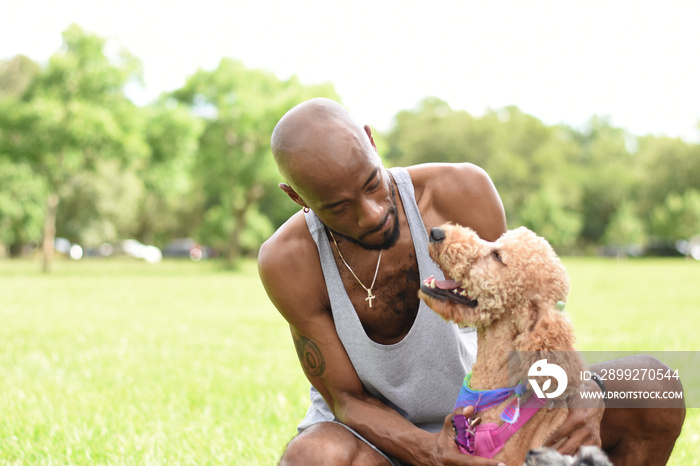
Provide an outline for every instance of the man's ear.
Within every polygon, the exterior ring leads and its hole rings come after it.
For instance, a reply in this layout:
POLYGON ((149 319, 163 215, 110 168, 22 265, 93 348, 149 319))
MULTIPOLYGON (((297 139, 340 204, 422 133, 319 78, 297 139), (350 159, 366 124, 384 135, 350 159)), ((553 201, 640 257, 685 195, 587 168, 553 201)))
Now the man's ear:
POLYGON ((373 139, 372 133, 370 128, 369 125, 364 125, 364 129, 368 137, 373 148, 377 151, 376 145, 373 139))
POLYGON ((292 187, 284 183, 281 183, 278 185, 294 202, 303 207, 308 207, 304 200, 300 197, 292 187))

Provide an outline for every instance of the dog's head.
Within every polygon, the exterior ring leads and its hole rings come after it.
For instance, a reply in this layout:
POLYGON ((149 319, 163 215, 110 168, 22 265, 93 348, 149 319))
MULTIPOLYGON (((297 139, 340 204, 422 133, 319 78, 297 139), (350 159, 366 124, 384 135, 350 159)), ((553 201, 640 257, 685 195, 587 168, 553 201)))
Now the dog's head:
POLYGON ((562 336, 573 339, 571 329, 561 333, 555 326, 559 324, 569 325, 558 307, 559 301, 564 302, 569 291, 568 276, 564 267, 548 242, 524 227, 508 231, 495 242, 488 242, 479 238, 473 230, 455 225, 447 224, 431 231, 429 248, 431 256, 445 273, 446 280, 440 282, 432 277, 425 280, 421 288, 420 296, 431 308, 445 319, 463 326, 483 328, 506 316, 513 319, 521 341, 516 343, 517 349, 523 351, 559 350, 572 348, 573 341, 548 341, 562 336), (528 338, 521 338, 526 333, 528 338))
POLYGON ((576 456, 563 455, 551 448, 544 447, 529 451, 526 457, 526 460, 523 466, 612 466, 612 464, 606 455, 600 448, 593 446, 581 446, 576 456))
POLYGON ((573 466, 574 457, 563 455, 556 450, 551 448, 544 447, 528 451, 526 456, 526 460, 523 466, 573 466))

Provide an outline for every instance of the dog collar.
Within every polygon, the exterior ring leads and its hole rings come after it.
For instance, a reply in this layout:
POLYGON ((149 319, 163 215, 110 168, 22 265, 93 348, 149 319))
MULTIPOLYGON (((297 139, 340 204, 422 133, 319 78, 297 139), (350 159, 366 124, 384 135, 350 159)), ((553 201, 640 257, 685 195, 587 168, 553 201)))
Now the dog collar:
POLYGON ((502 413, 501 418, 506 422, 512 423, 516 421, 518 415, 517 406, 512 406, 515 402, 519 402, 520 397, 527 391, 527 386, 523 383, 510 387, 487 390, 474 390, 469 385, 471 378, 471 372, 466 374, 455 405, 455 409, 468 406, 474 406, 475 413, 487 410, 505 401, 513 395, 515 395, 515 397, 502 413))
POLYGON ((487 458, 493 458, 503 447, 508 439, 512 436, 543 407, 546 402, 533 394, 523 403, 516 421, 512 423, 506 422, 500 425, 493 423, 474 425, 475 421, 463 415, 455 415, 452 420, 453 427, 455 432, 455 442, 462 453, 487 458))
POLYGON ((462 453, 484 457, 491 458, 502 449, 506 441, 536 413, 547 401, 532 394, 521 406, 521 398, 527 391, 527 385, 521 383, 513 387, 500 388, 491 390, 473 390, 469 385, 472 373, 468 373, 465 378, 456 403, 455 408, 474 406, 474 414, 484 411, 508 400, 511 396, 516 395, 504 409, 500 416, 504 423, 499 426, 493 423, 475 425, 476 421, 461 415, 455 415, 452 420, 453 427, 456 433, 455 440, 462 453))

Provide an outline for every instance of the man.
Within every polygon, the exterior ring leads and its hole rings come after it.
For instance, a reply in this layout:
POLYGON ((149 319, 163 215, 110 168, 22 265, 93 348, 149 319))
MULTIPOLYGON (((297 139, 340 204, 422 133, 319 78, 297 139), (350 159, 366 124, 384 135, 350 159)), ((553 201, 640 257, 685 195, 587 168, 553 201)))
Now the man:
MULTIPOLYGON (((499 195, 486 173, 472 164, 431 164, 387 171, 383 166, 368 126, 361 127, 342 106, 328 99, 314 99, 294 107, 279 121, 272 135, 272 151, 285 182, 279 187, 304 210, 291 217, 262 247, 259 256, 259 273, 270 299, 290 325, 291 334, 304 371, 311 384, 311 408, 282 457, 281 464, 416 464, 495 465, 499 462, 461 454, 453 441, 452 410, 463 377, 475 359, 475 334, 441 320, 416 297, 422 277, 442 274, 427 255, 428 230, 448 221, 471 227, 483 238, 494 242, 506 229, 505 213, 499 195)), ((604 417, 602 404, 596 408, 575 408, 552 440, 562 453, 572 453, 582 444, 602 444, 620 464, 663 464, 670 454, 685 413, 680 410, 649 414, 644 410, 609 410, 604 417), (647 428, 656 432, 650 440, 647 428)), ((588 390, 600 389, 591 381, 588 390)))

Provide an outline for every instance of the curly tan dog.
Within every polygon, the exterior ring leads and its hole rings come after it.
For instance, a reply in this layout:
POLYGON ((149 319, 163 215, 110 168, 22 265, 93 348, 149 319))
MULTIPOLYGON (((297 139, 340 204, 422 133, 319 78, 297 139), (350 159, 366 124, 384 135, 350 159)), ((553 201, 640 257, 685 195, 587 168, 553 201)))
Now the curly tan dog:
MULTIPOLYGON (((448 224, 431 231, 430 254, 444 272, 448 280, 440 281, 432 277, 425 280, 419 295, 437 314, 460 325, 476 328, 478 337, 477 360, 466 383, 473 392, 490 391, 509 386, 509 381, 519 381, 521 389, 517 406, 526 405, 532 408, 532 417, 508 439, 494 457, 510 464, 522 464, 528 450, 542 446, 567 416, 565 398, 580 388, 579 371, 583 369, 583 362, 574 349, 573 328, 559 308, 566 299, 569 290, 568 275, 548 242, 524 227, 508 231, 494 243, 482 240, 470 229, 448 224), (538 409, 545 401, 533 408, 538 399, 526 383, 531 366, 544 358, 561 367, 568 376, 568 385, 558 398, 557 408, 538 409)), ((507 427, 501 415, 508 406, 513 406, 514 395, 479 414, 480 420, 469 420, 468 425, 507 427)), ((539 378, 539 387, 546 387, 545 378, 539 378)), ((476 444, 480 441, 478 436, 470 440, 476 444)), ((478 450, 469 453, 480 454, 478 450)))

